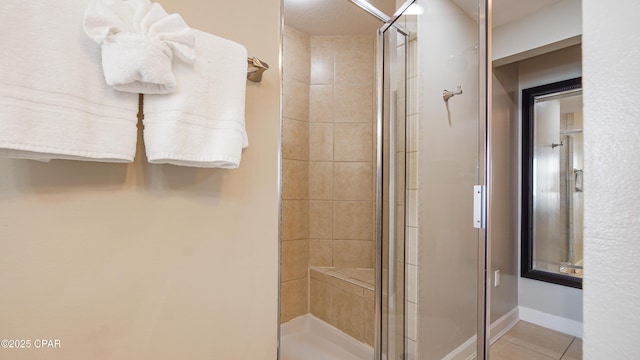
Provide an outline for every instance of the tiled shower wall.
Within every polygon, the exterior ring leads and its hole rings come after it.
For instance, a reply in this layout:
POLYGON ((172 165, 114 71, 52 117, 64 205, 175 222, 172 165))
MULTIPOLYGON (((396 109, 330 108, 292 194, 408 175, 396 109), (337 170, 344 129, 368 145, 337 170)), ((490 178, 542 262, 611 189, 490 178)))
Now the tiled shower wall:
POLYGON ((308 266, 330 266, 350 268, 372 268, 374 263, 374 61, 374 37, 310 36, 285 26, 284 36, 283 79, 282 200, 281 301, 281 323, 309 312, 308 266))
MULTIPOLYGON (((310 207, 310 265, 315 266, 346 268, 373 268, 375 259, 374 180, 374 37, 334 36, 311 36, 311 44, 309 181, 310 207)), ((373 291, 362 287, 346 279, 329 276, 319 277, 320 272, 312 271, 310 282, 310 310, 312 314, 359 340, 373 345, 374 324, 373 319, 374 310, 373 291)))
POLYGON ((309 36, 285 26, 283 46, 284 51, 283 66, 283 117, 282 140, 282 189, 281 278, 281 322, 285 322, 308 312, 308 276, 309 254, 309 112, 309 71, 310 59, 309 36))
MULTIPOLYGON (((373 267, 375 256, 374 186, 375 182, 375 136, 374 79, 375 37, 310 36, 285 26, 284 38, 283 181, 282 304, 281 321, 284 322, 309 312, 309 280, 307 270, 309 266, 373 267)), ((408 353, 416 356, 417 280, 417 157, 418 153, 417 68, 417 42, 415 36, 410 40, 409 81, 409 129, 407 167, 407 277, 408 353)), ((356 311, 364 316, 363 341, 371 342, 371 332, 367 315, 372 305, 365 301, 366 309, 356 311)), ((330 299, 322 298, 323 302, 336 303, 330 299)), ((359 323, 354 318, 351 324, 359 323)))
POLYGON ((405 300, 406 307, 407 329, 406 335, 407 339, 407 349, 408 359, 418 359, 417 348, 418 332, 417 328, 418 308, 418 253, 419 249, 418 240, 418 152, 418 138, 419 130, 418 121, 419 117, 418 102, 418 71, 417 62, 418 52, 417 48, 418 44, 416 16, 406 16, 404 24, 407 29, 411 30, 413 34, 409 42, 408 67, 408 91, 407 95, 408 107, 408 115, 407 119, 408 133, 406 148, 407 153, 406 164, 407 169, 406 176, 406 225, 405 229, 406 243, 406 296, 405 300))
POLYGON ((310 265, 360 268, 372 268, 374 263, 374 66, 374 36, 361 37, 349 36, 311 36, 311 47, 309 130, 309 143, 310 255, 310 265))

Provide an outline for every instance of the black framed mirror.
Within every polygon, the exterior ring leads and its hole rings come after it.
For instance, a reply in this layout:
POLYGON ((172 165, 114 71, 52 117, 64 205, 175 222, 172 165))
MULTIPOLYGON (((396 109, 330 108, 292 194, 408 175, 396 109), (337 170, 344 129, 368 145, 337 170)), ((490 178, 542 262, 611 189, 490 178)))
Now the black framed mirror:
POLYGON ((582 288, 583 259, 582 254, 583 206, 584 187, 583 183, 582 96, 581 77, 543 85, 522 90, 522 151, 521 276, 527 278, 578 288, 582 288))

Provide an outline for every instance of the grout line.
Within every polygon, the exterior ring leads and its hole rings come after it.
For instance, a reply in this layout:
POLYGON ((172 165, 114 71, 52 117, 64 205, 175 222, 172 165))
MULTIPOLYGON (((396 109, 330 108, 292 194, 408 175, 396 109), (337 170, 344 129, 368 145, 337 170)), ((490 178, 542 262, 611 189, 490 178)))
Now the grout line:
MULTIPOLYGON (((508 342, 513 345, 530 351, 538 354, 550 359, 554 359, 546 354, 540 352, 526 346, 512 342, 507 339, 502 339, 502 338, 499 340, 503 340, 507 342, 508 342)), ((555 360, 559 360, 561 359, 557 359, 555 360)))
POLYGON ((561 360, 567 352, 568 350, 575 341, 576 340, 576 336, 575 338, 574 336, 572 340, 564 351, 559 360, 561 360))

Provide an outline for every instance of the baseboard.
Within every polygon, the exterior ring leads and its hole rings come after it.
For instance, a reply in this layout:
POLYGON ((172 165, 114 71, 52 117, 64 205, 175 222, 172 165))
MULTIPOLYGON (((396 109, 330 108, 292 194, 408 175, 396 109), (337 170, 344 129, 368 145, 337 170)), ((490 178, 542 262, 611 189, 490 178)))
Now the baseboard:
MULTIPOLYGON (((495 342, 519 321, 519 311, 518 307, 516 307, 492 323, 490 327, 490 345, 495 342)), ((476 337, 475 335, 469 339, 442 359, 443 360, 471 360, 476 358, 476 337)))
POLYGON ((470 360, 475 358, 476 354, 476 340, 477 336, 475 335, 466 341, 461 345, 446 356, 441 359, 443 360, 470 360))
POLYGON ((521 320, 528 322, 550 329, 577 337, 582 339, 583 333, 583 326, 582 322, 550 314, 537 310, 520 306, 519 309, 519 316, 521 320))

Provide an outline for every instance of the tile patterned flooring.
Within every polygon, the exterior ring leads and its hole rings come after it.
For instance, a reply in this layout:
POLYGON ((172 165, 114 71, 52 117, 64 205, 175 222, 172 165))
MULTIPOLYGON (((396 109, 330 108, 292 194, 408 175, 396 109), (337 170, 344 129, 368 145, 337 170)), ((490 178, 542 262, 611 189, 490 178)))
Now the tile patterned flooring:
POLYGON ((520 321, 496 342, 490 347, 490 360, 582 360, 582 340, 573 336, 562 333, 542 327, 524 321, 520 321))

